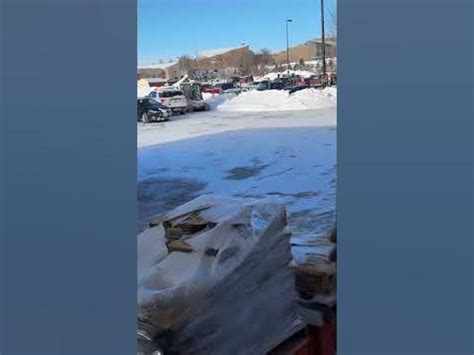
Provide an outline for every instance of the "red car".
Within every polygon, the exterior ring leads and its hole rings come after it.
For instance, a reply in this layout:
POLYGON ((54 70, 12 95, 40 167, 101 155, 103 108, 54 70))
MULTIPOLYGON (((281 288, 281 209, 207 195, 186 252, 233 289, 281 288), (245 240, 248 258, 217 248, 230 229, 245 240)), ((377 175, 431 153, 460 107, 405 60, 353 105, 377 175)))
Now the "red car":
POLYGON ((317 87, 323 88, 327 86, 328 84, 328 82, 327 75, 314 75, 305 80, 305 84, 309 86, 319 88, 317 87))
POLYGON ((201 92, 204 93, 217 94, 221 94, 222 90, 221 88, 217 86, 214 86, 206 84, 204 85, 202 85, 201 92))

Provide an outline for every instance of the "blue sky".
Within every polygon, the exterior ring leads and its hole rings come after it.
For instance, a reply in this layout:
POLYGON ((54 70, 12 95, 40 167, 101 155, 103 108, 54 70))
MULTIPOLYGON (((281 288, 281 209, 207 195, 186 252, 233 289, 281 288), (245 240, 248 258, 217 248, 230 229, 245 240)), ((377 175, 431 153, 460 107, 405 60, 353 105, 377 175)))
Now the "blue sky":
MULTIPOLYGON (((280 50, 286 48, 285 25, 285 19, 289 16, 293 21, 290 25, 290 45, 303 42, 311 38, 320 36, 320 0, 138 0, 138 62, 142 64, 172 59, 185 54, 194 56, 198 50, 204 50, 237 46, 244 42, 250 44, 251 48, 255 50, 266 48, 273 50, 280 50)), ((335 0, 325 0, 325 8, 335 13, 335 0)))

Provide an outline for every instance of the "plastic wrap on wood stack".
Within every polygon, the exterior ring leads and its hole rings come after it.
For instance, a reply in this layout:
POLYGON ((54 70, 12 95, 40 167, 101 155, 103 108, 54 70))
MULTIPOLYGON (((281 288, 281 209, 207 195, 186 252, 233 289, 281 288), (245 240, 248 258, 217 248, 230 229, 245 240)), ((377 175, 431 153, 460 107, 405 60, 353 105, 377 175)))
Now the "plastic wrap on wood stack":
POLYGON ((308 323, 319 325, 314 323, 323 323, 329 318, 333 317, 333 307, 335 306, 337 298, 336 293, 336 234, 335 229, 327 235, 311 235, 293 236, 291 240, 292 252, 296 266, 296 287, 300 296, 299 304, 300 304, 299 312, 308 323), (319 312, 319 315, 311 314, 310 309, 319 312))
POLYGON ((159 345, 162 349, 183 354, 263 354, 301 324, 296 312, 297 295, 294 286, 294 275, 289 266, 291 260, 290 243, 284 206, 269 200, 248 200, 210 196, 202 196, 176 209, 162 218, 152 223, 150 227, 138 236, 138 319, 139 347, 143 352, 159 345))

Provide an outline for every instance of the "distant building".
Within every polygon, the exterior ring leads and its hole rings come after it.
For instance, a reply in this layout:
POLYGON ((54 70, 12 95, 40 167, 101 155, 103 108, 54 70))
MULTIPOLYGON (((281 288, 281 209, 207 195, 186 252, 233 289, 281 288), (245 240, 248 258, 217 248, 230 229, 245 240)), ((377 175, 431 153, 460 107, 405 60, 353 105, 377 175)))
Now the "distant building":
MULTIPOLYGON (((286 68, 287 58, 286 50, 269 55, 266 62, 262 62, 262 54, 255 54, 246 43, 239 46, 197 52, 194 58, 184 57, 176 62, 144 65, 138 67, 138 79, 146 79, 153 86, 157 86, 166 79, 176 80, 187 74, 192 79, 201 81, 228 80, 235 76, 253 75, 283 68, 286 68)), ((315 39, 290 48, 289 54, 291 67, 298 67, 303 61, 306 67, 319 71, 322 66, 322 44, 320 39, 315 39)), ((326 62, 329 71, 336 71, 337 62, 336 57, 336 42, 328 37, 325 41, 326 51, 326 62)))
MULTIPOLYGON (((314 39, 301 44, 294 47, 289 48, 289 57, 290 63, 299 63, 301 60, 305 62, 309 62, 322 59, 323 46, 321 39, 314 39)), ((330 38, 325 39, 326 58, 333 58, 337 57, 337 45, 335 41, 330 38)), ((286 64, 287 60, 287 53, 285 49, 273 55, 274 60, 277 65, 281 65, 286 64)))
MULTIPOLYGON (((159 85, 167 81, 165 80, 173 77, 177 75, 176 74, 173 68, 176 62, 171 62, 169 63, 165 63, 142 65, 138 65, 137 76, 137 80, 143 79, 147 80, 151 86, 152 82, 159 85)), ((154 85, 152 86, 158 86, 154 85)))
POLYGON ((233 75, 239 75, 242 71, 249 72, 252 70, 254 63, 254 54, 250 49, 248 45, 244 44, 242 46, 210 50, 198 52, 196 57, 187 61, 184 68, 179 62, 168 69, 174 69, 177 78, 187 73, 193 79, 202 81, 230 79, 233 75))
POLYGON ((165 78, 142 78, 144 79, 148 82, 149 86, 154 87, 161 87, 166 85, 167 81, 167 79, 165 78))

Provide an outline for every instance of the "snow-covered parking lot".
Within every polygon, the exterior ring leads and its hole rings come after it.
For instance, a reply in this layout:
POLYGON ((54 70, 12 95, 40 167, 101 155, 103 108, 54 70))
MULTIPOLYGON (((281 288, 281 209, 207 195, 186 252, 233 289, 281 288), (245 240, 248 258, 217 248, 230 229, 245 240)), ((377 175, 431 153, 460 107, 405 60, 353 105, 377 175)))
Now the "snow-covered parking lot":
POLYGON ((289 223, 293 232, 299 234, 325 231, 334 221, 336 178, 336 106, 315 109, 267 112, 217 111, 203 112, 174 117, 169 123, 138 124, 138 218, 139 228, 143 229, 151 218, 203 194, 218 194, 251 197, 273 197, 285 202, 289 215, 289 223))

